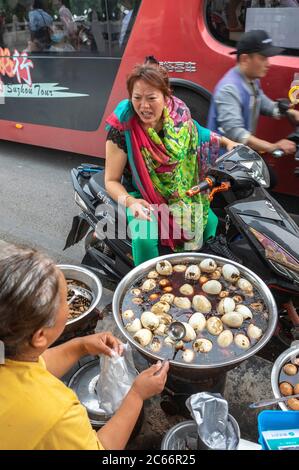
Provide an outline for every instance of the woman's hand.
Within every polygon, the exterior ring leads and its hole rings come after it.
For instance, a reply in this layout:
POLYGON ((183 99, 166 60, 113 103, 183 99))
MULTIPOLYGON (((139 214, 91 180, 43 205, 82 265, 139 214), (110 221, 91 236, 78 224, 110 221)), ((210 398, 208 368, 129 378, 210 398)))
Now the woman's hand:
POLYGON ((159 360, 158 363, 152 366, 144 371, 138 375, 133 384, 131 390, 138 394, 138 395, 143 401, 149 398, 162 392, 164 388, 167 378, 167 373, 169 369, 169 362, 166 361, 163 366, 159 360))
POLYGON ((240 145, 239 143, 232 141, 228 139, 227 138, 228 142, 226 144, 226 149, 228 152, 232 150, 239 145, 240 145))
POLYGON ((103 354, 109 356, 113 356, 113 351, 119 355, 122 355, 123 351, 123 343, 109 332, 102 332, 82 337, 82 347, 83 345, 85 355, 94 355, 103 354))
POLYGON ((220 144, 222 147, 226 147, 226 150, 229 151, 233 150, 233 149, 239 145, 241 144, 236 142, 235 142, 223 136, 221 136, 220 140, 220 144))
POLYGON ((147 220, 151 221, 150 213, 152 210, 151 204, 142 199, 138 199, 132 197, 132 198, 128 199, 128 203, 127 207, 129 207, 131 211, 135 218, 141 219, 143 220, 147 220))

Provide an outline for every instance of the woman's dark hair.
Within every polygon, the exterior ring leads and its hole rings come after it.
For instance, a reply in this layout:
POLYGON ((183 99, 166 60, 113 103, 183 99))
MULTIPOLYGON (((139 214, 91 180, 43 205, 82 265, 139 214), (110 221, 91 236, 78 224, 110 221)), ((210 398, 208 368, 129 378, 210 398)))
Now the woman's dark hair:
POLYGON ((164 67, 160 65, 159 61, 153 56, 152 55, 150 56, 146 56, 144 61, 144 65, 150 65, 157 68, 160 71, 168 85, 170 88, 169 82, 169 78, 168 71, 164 67))
POLYGON ((155 63, 143 63, 135 66, 132 72, 127 79, 127 89, 129 94, 130 100, 132 97, 133 89, 136 82, 140 80, 144 80, 146 82, 150 85, 158 89, 163 93, 164 97, 171 98, 172 93, 171 90, 168 75, 160 66, 155 63))
POLYGON ((8 244, 0 251, 0 338, 5 344, 5 356, 9 358, 15 358, 31 340, 34 333, 41 328, 54 326, 56 319, 56 314, 59 304, 59 280, 60 272, 53 261, 45 255, 34 249, 8 244))
POLYGON ((149 65, 155 65, 159 66, 159 61, 152 55, 148 56, 146 56, 144 62, 145 65, 151 64, 149 65))

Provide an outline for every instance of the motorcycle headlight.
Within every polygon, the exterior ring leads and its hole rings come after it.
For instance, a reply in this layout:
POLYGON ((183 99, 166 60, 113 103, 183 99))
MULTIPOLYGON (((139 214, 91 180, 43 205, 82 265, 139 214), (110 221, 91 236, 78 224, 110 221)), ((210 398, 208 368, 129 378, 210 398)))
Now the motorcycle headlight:
POLYGON ((86 205, 84 201, 76 191, 74 197, 76 203, 83 211, 88 212, 88 207, 86 205))
POLYGON ((232 178, 238 181, 253 179, 262 187, 269 187, 270 183, 270 175, 266 164, 261 156, 256 152, 250 148, 244 145, 238 145, 238 146, 217 159, 216 164, 220 169, 230 174, 232 178))
POLYGON ((285 250, 276 242, 271 239, 250 226, 250 230, 255 237, 264 248, 265 250, 265 256, 266 258, 277 272, 287 278, 299 283, 299 262, 285 250))
POLYGON ((259 159, 261 160, 257 160, 251 161, 253 160, 242 161, 241 160, 240 165, 246 168, 248 173, 254 180, 258 182, 260 186, 267 188, 270 186, 270 177, 269 172, 267 166, 264 161, 265 160, 259 159))

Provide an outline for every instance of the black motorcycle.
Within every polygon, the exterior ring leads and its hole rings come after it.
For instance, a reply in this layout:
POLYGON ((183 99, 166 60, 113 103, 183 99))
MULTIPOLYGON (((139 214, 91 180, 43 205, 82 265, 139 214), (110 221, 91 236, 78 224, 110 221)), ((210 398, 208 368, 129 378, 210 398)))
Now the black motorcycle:
MULTIPOLYGON (((220 235, 205 245, 202 251, 219 255, 242 263, 259 275, 271 289, 277 302, 279 310, 284 318, 286 311, 292 324, 292 337, 299 336, 299 317, 294 304, 299 298, 299 227, 278 202, 267 191, 270 181, 268 169, 260 155, 247 147, 240 146, 218 158, 216 164, 209 169, 206 179, 197 186, 188 191, 189 197, 201 191, 209 190, 211 199, 221 191, 225 201, 225 206, 220 215, 220 235)), ((118 230, 125 222, 124 214, 120 214, 116 203, 105 190, 104 181, 104 169, 93 165, 83 164, 71 172, 75 191, 75 200, 83 212, 73 219, 73 226, 68 236, 65 249, 76 243, 86 236, 85 241, 86 253, 81 263, 99 272, 103 272, 118 283, 134 266, 133 262, 131 242, 128 237, 117 237, 118 230), (110 234, 115 233, 115 238, 110 234)), ((124 179, 123 184, 130 191, 129 182, 124 179)), ((299 150, 295 158, 299 160, 299 150)))

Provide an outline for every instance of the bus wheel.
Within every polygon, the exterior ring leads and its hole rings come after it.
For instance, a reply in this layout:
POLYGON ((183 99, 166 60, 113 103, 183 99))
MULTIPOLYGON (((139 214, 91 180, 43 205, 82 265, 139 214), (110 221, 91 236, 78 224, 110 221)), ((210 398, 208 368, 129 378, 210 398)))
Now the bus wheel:
POLYGON ((173 92, 174 96, 179 98, 186 103, 190 110, 192 118, 196 120, 200 125, 205 126, 207 121, 209 107, 210 103, 208 98, 182 86, 172 85, 173 92))

